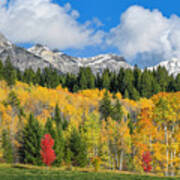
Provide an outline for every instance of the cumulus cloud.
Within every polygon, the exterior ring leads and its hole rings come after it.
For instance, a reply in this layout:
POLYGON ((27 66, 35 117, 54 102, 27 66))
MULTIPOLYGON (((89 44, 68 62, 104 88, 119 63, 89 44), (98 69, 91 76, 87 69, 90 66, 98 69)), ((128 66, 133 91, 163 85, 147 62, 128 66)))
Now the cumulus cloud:
POLYGON ((108 45, 114 46, 118 48, 121 54, 125 56, 127 59, 132 60, 138 57, 145 61, 150 61, 153 63, 152 57, 155 58, 154 62, 159 61, 155 57, 159 58, 159 60, 166 59, 173 57, 180 57, 180 19, 178 16, 174 15, 168 18, 162 15, 160 11, 156 10, 152 10, 146 9, 140 6, 131 6, 126 12, 122 14, 121 18, 120 23, 117 27, 111 29, 106 41, 108 45))
POLYGON ((0 2, 0 6, 4 6, 7 2, 7 0, 1 0, 0 2))
POLYGON ((102 42, 102 40, 104 33, 95 29, 97 28, 91 28, 86 25, 86 23, 82 24, 78 23, 77 19, 80 15, 78 11, 72 9, 70 4, 68 2, 64 7, 54 3, 50 0, 11 0, 8 3, 8 7, 6 0, 0 0, 0 31, 10 40, 16 43, 40 43, 48 46, 52 48, 66 49, 67 48, 82 48, 86 46, 96 45, 102 42))

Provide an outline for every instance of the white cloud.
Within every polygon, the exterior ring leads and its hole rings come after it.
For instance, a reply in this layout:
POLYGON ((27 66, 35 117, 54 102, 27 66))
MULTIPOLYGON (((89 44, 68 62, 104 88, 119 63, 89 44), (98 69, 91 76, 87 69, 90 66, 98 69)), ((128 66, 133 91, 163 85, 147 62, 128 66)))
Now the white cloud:
POLYGON ((7 0, 1 0, 0 3, 0 7, 4 6, 7 2, 7 0))
POLYGON ((105 25, 96 17, 94 17, 92 21, 97 27, 100 27, 105 25))
POLYGON ((72 9, 70 4, 68 3, 63 7, 53 3, 49 0, 11 0, 8 5, 8 9, 5 5, 6 1, 5 0, 1 0, 0 7, 0 31, 10 40, 16 43, 40 43, 48 46, 52 48, 58 48, 62 49, 71 48, 84 48, 85 46, 94 45, 101 43, 104 33, 102 32, 86 26, 86 23, 82 24, 78 23, 77 19, 79 16, 79 12, 72 9))
MULTIPOLYGON (((151 57, 151 61, 153 61, 152 59, 156 54, 159 60, 166 59, 173 57, 180 57, 180 18, 174 15, 168 18, 162 15, 161 11, 155 10, 152 11, 139 6, 131 6, 121 17, 121 21, 119 25, 111 30, 107 38, 107 44, 113 46, 117 47, 122 55, 123 55, 130 60, 132 60, 138 57, 142 57, 148 61, 148 57, 151 57)), ((157 62, 157 58, 155 61, 157 62)))

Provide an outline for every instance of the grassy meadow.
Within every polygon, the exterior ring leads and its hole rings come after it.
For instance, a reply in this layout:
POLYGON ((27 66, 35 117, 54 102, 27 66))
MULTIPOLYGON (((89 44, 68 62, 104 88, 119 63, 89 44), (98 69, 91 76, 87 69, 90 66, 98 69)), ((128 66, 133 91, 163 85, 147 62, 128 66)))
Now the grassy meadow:
POLYGON ((48 168, 28 166, 24 166, 18 165, 14 166, 6 165, 0 165, 0 180, 172 180, 176 180, 180 179, 180 178, 162 177, 158 177, 151 175, 143 175, 131 174, 124 172, 121 173, 117 172, 97 172, 99 173, 93 172, 89 172, 91 171, 77 169, 72 171, 67 171, 60 169, 52 168, 48 168))

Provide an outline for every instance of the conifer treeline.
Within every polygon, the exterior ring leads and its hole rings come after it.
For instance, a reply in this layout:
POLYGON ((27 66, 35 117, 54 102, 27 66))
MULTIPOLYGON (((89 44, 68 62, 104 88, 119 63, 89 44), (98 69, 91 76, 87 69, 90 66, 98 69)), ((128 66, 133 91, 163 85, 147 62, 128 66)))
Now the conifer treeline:
POLYGON ((167 70, 163 67, 159 67, 155 70, 151 71, 146 69, 142 72, 136 65, 133 70, 129 69, 125 69, 121 68, 118 73, 111 72, 107 69, 100 74, 94 75, 89 67, 81 68, 77 75, 68 73, 64 75, 60 74, 54 69, 52 67, 46 68, 42 71, 39 68, 35 73, 32 68, 27 69, 23 72, 13 67, 11 63, 9 57, 4 64, 0 60, 0 79, 5 79, 9 85, 13 85, 16 79, 17 80, 25 82, 29 84, 36 84, 40 85, 44 87, 52 88, 56 88, 60 83, 63 87, 67 87, 71 92, 76 92, 80 90, 97 88, 100 89, 106 89, 113 93, 119 92, 126 98, 137 100, 141 97, 145 97, 148 98, 157 93, 162 92, 173 92, 180 91, 180 73, 175 77, 168 74, 167 70))

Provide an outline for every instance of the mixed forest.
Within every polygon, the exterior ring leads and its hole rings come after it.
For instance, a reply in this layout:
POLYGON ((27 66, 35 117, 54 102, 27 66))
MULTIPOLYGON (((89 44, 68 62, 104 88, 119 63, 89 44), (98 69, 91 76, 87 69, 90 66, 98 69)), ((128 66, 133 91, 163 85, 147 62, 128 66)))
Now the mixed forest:
POLYGON ((120 69, 118 74, 106 70, 100 74, 94 75, 89 68, 82 68, 77 75, 68 74, 66 75, 60 75, 55 70, 50 67, 41 71, 40 69, 35 72, 31 69, 27 69, 24 73, 13 67, 9 59, 4 64, 0 62, 0 161, 8 163, 19 163, 36 165, 41 166, 45 164, 57 167, 65 166, 70 169, 73 167, 86 167, 93 168, 97 171, 102 168, 115 170, 137 172, 151 172, 159 175, 174 176, 180 174, 180 91, 180 74, 176 77, 170 76, 166 70, 160 67, 152 72, 146 69, 143 72, 136 67, 132 70, 128 70, 120 69), (51 142, 50 145, 53 150, 53 154, 50 158, 51 163, 46 162, 42 152, 46 137, 51 142))

